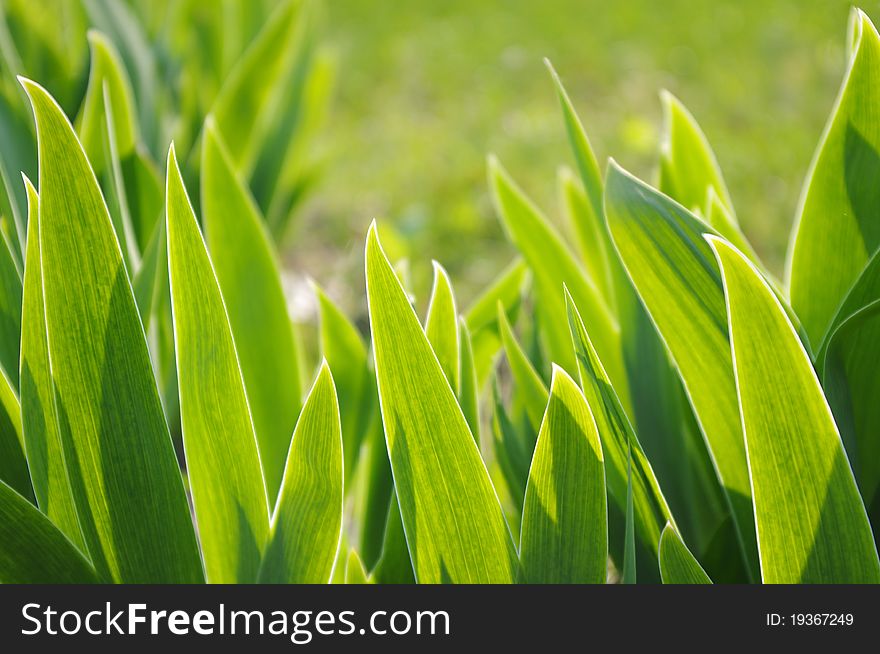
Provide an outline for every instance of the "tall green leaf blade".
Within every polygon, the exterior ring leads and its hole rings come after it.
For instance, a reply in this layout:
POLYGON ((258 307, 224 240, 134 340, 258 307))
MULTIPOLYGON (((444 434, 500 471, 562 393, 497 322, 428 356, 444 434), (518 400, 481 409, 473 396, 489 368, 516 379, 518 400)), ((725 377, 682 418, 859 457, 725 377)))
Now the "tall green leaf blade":
POLYGON ((0 369, 0 480, 8 484, 20 494, 29 499, 34 497, 27 461, 25 457, 26 452, 22 434, 21 409, 19 399, 6 372, 0 369))
POLYGON ((531 203, 495 159, 490 159, 490 182, 498 211, 510 238, 520 251, 534 273, 536 286, 546 321, 543 325, 553 359, 565 368, 574 371, 576 364, 572 356, 569 335, 564 322, 557 319, 565 312, 562 286, 566 283, 593 328, 595 344, 625 404, 629 402, 628 385, 620 344, 619 326, 611 315, 599 289, 584 273, 559 235, 537 208, 531 203))
POLYGON ((567 313, 579 369, 580 378, 585 397, 595 420, 605 456, 605 470, 610 494, 622 511, 627 511, 631 485, 635 522, 639 536, 653 553, 657 551, 662 527, 669 521, 673 521, 672 515, 648 460, 597 355, 572 297, 566 292, 567 313))
POLYGON ((20 357, 20 344, 22 320, 22 277, 16 261, 16 255, 11 248, 12 244, 6 237, 0 237, 0 365, 9 377, 14 387, 19 389, 19 374, 18 365, 20 357))
POLYGON ((343 465, 341 428, 338 401, 330 369, 325 361, 303 407, 291 442, 282 486, 273 515, 269 538, 259 577, 262 583, 328 583, 340 543, 343 512, 343 465))
POLYGON ((561 368, 554 366, 549 401, 539 434, 525 494, 520 554, 524 578, 529 583, 601 583, 605 582, 608 550, 604 459, 596 425, 583 395, 575 383, 561 368))
POLYGON ((350 585, 364 585, 374 583, 366 571, 363 563, 357 553, 353 548, 349 553, 346 563, 345 574, 345 584, 350 585))
POLYGON ((277 497, 285 465, 285 460, 300 405, 299 373, 293 331, 280 278, 280 267, 271 241, 257 207, 243 182, 236 174, 233 163, 213 122, 208 119, 203 135, 201 191, 203 216, 207 240, 227 311, 260 450, 260 454, 269 498, 277 497))
POLYGON ((460 369, 460 339, 456 303, 450 279, 444 268, 438 262, 433 262, 434 280, 425 325, 425 333, 435 353, 453 392, 457 394, 459 389, 460 369))
POLYGON ((757 561, 749 479, 730 350, 721 276, 711 250, 703 238, 711 229, 680 205, 636 179, 612 162, 607 176, 606 211, 610 230, 622 260, 633 283, 676 364, 734 514, 743 551, 749 568, 757 571, 757 561))
POLYGON ((711 584, 712 582, 702 567, 687 547, 672 524, 666 524, 661 536, 659 551, 659 565, 663 584, 711 584))
MULTIPOLYGON (((378 422, 377 407, 378 400, 374 377, 370 367, 367 349, 358 330, 332 301, 323 290, 315 285, 320 317, 319 335, 321 350, 333 374, 336 387, 341 417, 346 488, 354 472, 362 444, 378 422)), ((384 456, 384 442, 382 446, 384 456)))
POLYGON ((513 330, 500 303, 498 309, 498 322, 505 353, 513 378, 516 391, 523 401, 526 413, 532 426, 537 434, 544 419, 545 408, 549 399, 549 392, 540 376, 533 366, 514 335, 513 330))
POLYGON ((809 358, 777 298, 751 262, 729 244, 715 237, 707 237, 721 266, 729 318, 729 329, 752 485, 762 577, 765 583, 880 583, 880 563, 868 519, 833 418, 809 358))
POLYGON ((847 73, 812 164, 804 190, 790 250, 788 272, 792 307, 799 317, 814 349, 821 343, 837 308, 869 259, 880 245, 880 222, 876 210, 880 185, 880 125, 876 108, 880 102, 880 36, 867 16, 855 9, 851 16, 854 47, 847 73))
POLYGON ((95 571, 83 555, 48 518, 6 484, 0 480, 0 584, 60 584, 75 583, 79 584, 98 583, 95 571))
POLYGON ((218 282, 184 185, 172 146, 169 152, 167 174, 167 246, 183 439, 195 515, 198 526, 207 578, 210 583, 256 582, 269 525, 269 509, 257 443, 231 329, 218 282))
MULTIPOLYGON (((664 118, 663 140, 661 144, 659 189, 688 209, 699 208, 705 215, 708 211, 707 194, 710 188, 714 191, 726 210, 733 216, 733 205, 716 158, 706 137, 693 116, 677 97, 664 90, 661 94, 664 118)), ((727 237, 718 224, 709 223, 727 237)))
POLYGON ((22 431, 35 498, 40 509, 67 537, 75 546, 86 552, 64 457, 55 407, 54 390, 50 367, 46 327, 39 225, 39 200, 37 192, 29 179, 25 178, 28 201, 28 228, 22 313, 21 360, 21 409, 22 431))
POLYGON ((96 179, 73 130, 57 103, 40 85, 22 79, 36 117, 39 151, 39 230, 49 355, 63 450, 86 546, 100 577, 122 582, 197 582, 204 579, 182 480, 156 387, 144 335, 118 243, 96 179))
POLYGON ((513 582, 517 574, 517 555, 498 499, 466 421, 406 295, 380 246, 374 224, 367 237, 366 256, 367 291, 377 379, 386 438, 405 531, 416 578, 421 583, 513 582))
POLYGON ((479 387, 473 352, 471 336, 464 318, 459 319, 459 331, 461 344, 460 353, 460 385, 458 395, 458 400, 476 442, 479 448, 480 439, 479 387))

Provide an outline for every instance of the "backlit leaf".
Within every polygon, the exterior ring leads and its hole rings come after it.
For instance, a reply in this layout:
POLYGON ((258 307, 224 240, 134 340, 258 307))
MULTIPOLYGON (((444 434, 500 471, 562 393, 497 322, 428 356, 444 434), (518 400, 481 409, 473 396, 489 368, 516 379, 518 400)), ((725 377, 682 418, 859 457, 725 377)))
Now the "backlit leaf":
POLYGON ((684 543, 672 524, 667 524, 661 535, 659 553, 659 565, 662 579, 664 584, 711 584, 712 582, 702 567, 684 543))

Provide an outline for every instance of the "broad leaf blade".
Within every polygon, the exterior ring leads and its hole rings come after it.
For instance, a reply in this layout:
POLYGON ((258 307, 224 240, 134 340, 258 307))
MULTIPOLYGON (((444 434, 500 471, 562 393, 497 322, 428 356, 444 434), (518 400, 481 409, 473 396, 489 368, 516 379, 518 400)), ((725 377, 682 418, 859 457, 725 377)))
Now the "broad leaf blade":
POLYGON ((380 246, 374 224, 368 236, 366 251, 367 292, 377 378, 387 445, 416 578, 421 583, 513 582, 516 578, 517 557, 504 516, 488 474, 461 410, 401 285, 380 246))
POLYGON ((877 215, 878 193, 880 186, 880 125, 874 109, 880 100, 880 36, 867 16, 855 9, 851 18, 855 46, 846 76, 808 175, 792 241, 788 268, 791 302, 815 350, 822 341, 837 308, 868 260, 880 245, 880 222, 877 215))
POLYGON ((75 583, 79 584, 98 583, 95 571, 83 555, 47 517, 2 481, 0 481, 0 582, 7 584, 60 584, 75 583))
POLYGON ((581 385, 595 421, 600 436, 605 457, 605 473, 608 480, 608 490, 618 505, 625 513, 628 509, 631 486, 634 511, 634 519, 638 534, 652 552, 656 553, 663 525, 674 520, 650 464, 592 345, 583 322, 571 296, 566 293, 568 319, 578 363, 581 385))
POLYGON ((604 460, 596 426, 584 397, 574 381, 560 367, 554 367, 549 401, 539 434, 525 494, 520 555, 525 581, 532 583, 601 583, 605 582, 608 550, 604 460))
POLYGON ((729 328, 752 485, 762 577, 766 583, 877 583, 880 579, 880 564, 868 519, 836 426, 808 356, 777 298, 752 264, 743 255, 721 239, 708 237, 722 270, 729 317, 729 328))
POLYGON ((285 460, 300 404, 299 375, 294 337, 280 278, 280 268, 270 239, 256 204, 241 179, 236 175, 233 163, 213 122, 208 119, 203 135, 201 191, 203 216, 207 241, 229 318, 260 450, 260 454, 269 497, 273 500, 277 495, 285 465, 285 460))
POLYGON ((343 481, 342 440, 339 410, 334 383, 329 367, 324 363, 302 409, 291 443, 282 485, 272 520, 269 539, 261 568, 260 581, 264 583, 325 583, 329 582, 342 535, 343 481))
POLYGON ((269 508, 256 439, 229 322, 220 289, 182 179, 173 149, 169 151, 167 175, 167 244, 182 428, 190 485, 208 581, 212 583, 252 582, 256 580, 269 525, 269 508))
POLYGON ((659 565, 663 584, 712 584, 711 580, 693 555, 684 543, 672 524, 667 524, 661 535, 659 551, 659 565))
POLYGON ((22 430, 34 492, 40 510, 81 550, 86 551, 81 531, 65 462, 57 419, 47 340, 39 227, 38 194, 29 179, 25 178, 28 200, 28 229, 22 314, 21 367, 21 408, 22 430))
POLYGON ((144 334, 112 224, 95 177, 72 127, 55 101, 41 86, 23 79, 36 117, 39 151, 39 228, 50 365, 56 390, 56 405, 65 457, 85 542, 100 577, 122 582, 197 582, 203 579, 194 532, 180 474, 153 375, 144 334))
POLYGON ((606 209, 610 231, 622 260, 633 283, 676 364, 734 514, 742 548, 749 568, 757 571, 757 562, 749 480, 728 336, 725 305, 720 273, 703 234, 713 231, 683 207, 630 175, 612 162, 607 176, 606 209))

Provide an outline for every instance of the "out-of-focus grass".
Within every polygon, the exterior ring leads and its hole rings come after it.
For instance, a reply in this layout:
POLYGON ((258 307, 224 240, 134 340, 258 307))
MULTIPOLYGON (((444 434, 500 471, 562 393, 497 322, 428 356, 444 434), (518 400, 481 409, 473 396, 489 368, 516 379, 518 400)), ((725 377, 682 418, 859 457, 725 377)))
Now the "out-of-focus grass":
MULTIPOLYGON (((494 150, 523 186, 555 219, 558 214, 555 175, 559 163, 572 163, 552 85, 541 58, 550 57, 571 92, 601 159, 611 155, 642 175, 652 177, 660 118, 659 89, 668 87, 692 110, 711 140, 724 170, 744 229, 776 273, 781 271, 786 243, 801 184, 844 71, 844 40, 849 3, 845 0, 742 0, 725 2, 558 0, 364 2, 360 0, 332 0, 325 7, 325 36, 338 54, 337 96, 322 139, 330 162, 307 217, 292 241, 291 264, 320 276, 347 280, 353 298, 360 296, 363 234, 372 216, 388 217, 397 227, 413 253, 416 290, 425 291, 430 277, 430 258, 443 260, 465 302, 511 255, 488 201, 485 179, 485 154, 494 150)), ((862 7, 876 16, 880 3, 871 1, 862 7)))

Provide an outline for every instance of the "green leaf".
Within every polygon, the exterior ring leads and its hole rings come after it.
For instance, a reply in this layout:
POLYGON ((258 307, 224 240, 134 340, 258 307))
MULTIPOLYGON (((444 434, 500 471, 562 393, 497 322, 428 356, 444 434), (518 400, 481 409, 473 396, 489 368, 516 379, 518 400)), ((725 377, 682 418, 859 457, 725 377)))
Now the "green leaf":
POLYGON ((138 139, 136 118, 132 88, 118 51, 107 37, 97 30, 90 30, 88 34, 91 57, 88 88, 77 121, 79 139, 95 171, 100 174, 108 164, 106 160, 104 144, 106 124, 106 103, 109 98, 109 108, 113 118, 113 136, 120 159, 126 157, 134 148, 138 139), (105 98, 105 85, 107 93, 105 98))
POLYGON ((635 584, 637 579, 636 561, 633 484, 632 477, 632 453, 631 444, 628 442, 627 457, 627 484, 625 518, 624 551, 621 584, 635 584))
POLYGON ((368 575, 361 560, 356 551, 357 550, 351 549, 346 563, 345 576, 345 584, 350 585, 364 585, 374 583, 368 575))
MULTIPOLYGON (((665 89, 661 94, 664 119, 663 139, 661 143, 659 189, 688 209, 698 208, 708 216, 707 192, 712 189, 734 222, 732 202, 714 153, 706 137, 692 115, 678 99, 665 89)), ((709 223, 727 237, 718 224, 709 223)))
POLYGON ((583 395, 573 380, 559 366, 554 366, 549 400, 538 438, 525 493, 520 554, 524 578, 531 583, 601 583, 605 582, 608 549, 604 460, 596 425, 583 395))
POLYGON ((576 363, 573 359, 568 331, 564 322, 557 319, 565 312, 562 286, 566 283, 593 328, 594 342, 625 405, 629 402, 628 385, 620 344, 619 326, 611 315, 599 289, 584 273, 559 235, 537 208, 531 203, 494 158, 489 163, 490 183, 497 208, 509 237, 520 251, 532 270, 546 323, 542 324, 547 339, 552 359, 570 371, 575 370, 576 363))
POLYGON ((97 583, 95 571, 83 555, 48 518, 6 484, 0 480, 0 584, 60 584, 75 583, 80 584, 97 583))
POLYGON ((858 9, 851 13, 851 29, 855 43, 845 78, 808 175, 789 253, 788 277, 790 288, 791 304, 801 321, 814 350, 818 349, 843 298, 880 244, 880 222, 877 218, 878 190, 880 186, 880 121, 876 121, 873 109, 880 100, 880 36, 867 16, 858 9))
POLYGON ((712 233, 711 229, 683 207, 635 178, 612 162, 607 175, 606 210, 610 231, 629 275, 677 367, 735 517, 742 549, 749 568, 756 572, 757 562, 750 487, 729 343, 721 275, 703 234, 712 233))
POLYGON ((631 498, 634 508, 634 519, 640 537, 653 554, 657 552, 662 527, 669 521, 675 522, 650 464, 593 347, 574 301, 566 291, 567 315, 578 363, 581 385, 597 426, 605 456, 605 468, 609 491, 621 510, 627 513, 631 498))
MULTIPOLYGON (((79 550, 86 551, 63 453, 54 398, 54 388, 50 368, 45 316, 39 223, 39 200, 37 192, 30 180, 24 177, 28 200, 28 231, 22 313, 21 362, 21 416, 23 439, 35 497, 40 509, 67 537, 79 550)), ((5 455, 2 460, 9 461, 5 455)))
POLYGON ((224 137, 236 169, 247 171, 253 166, 263 140, 261 132, 266 126, 265 111, 278 89, 277 80, 281 79, 295 58, 298 42, 296 35, 299 22, 299 3, 288 0, 283 0, 227 77, 214 103, 212 112, 224 137))
MULTIPOLYGON (((329 365, 335 381, 341 417, 346 488, 348 488, 358 460, 361 447, 365 439, 378 422, 377 404, 378 400, 374 376, 369 364, 367 348, 356 328, 319 286, 313 285, 318 301, 320 320, 319 334, 321 350, 329 365)), ((381 444, 384 456, 384 443, 381 444)))
POLYGON ((169 152, 167 174, 167 216, 168 258, 183 439, 195 515, 198 526, 207 578, 210 583, 244 583, 256 581, 269 527, 269 509, 258 447, 230 325, 218 282, 184 185, 172 146, 169 152))
POLYGON ((461 343, 460 354, 460 386, 458 394, 458 399, 475 441, 479 447, 480 439, 479 387, 474 359, 471 336, 464 318, 459 319, 459 331, 461 343))
POLYGON ((336 392, 329 366, 324 362, 305 402, 294 432, 287 460, 283 483, 273 515, 269 538, 260 573, 260 583, 329 583, 342 532, 343 494, 343 467, 341 425, 336 392))
POLYGON ((659 554, 659 565, 663 584, 712 584, 711 580, 693 555, 684 543, 672 524, 668 523, 663 530, 660 541, 659 554))
POLYGON ((492 424, 494 451, 506 483, 507 489, 517 513, 521 516, 529 471, 535 447, 538 429, 517 429, 510 419, 500 397, 497 380, 493 384, 494 410, 492 424))
POLYGON ((480 386, 484 384, 494 365, 494 360, 501 346, 497 322, 497 303, 501 301, 507 315, 515 317, 521 303, 523 287, 528 273, 528 267, 522 259, 516 259, 476 298, 465 313, 465 319, 471 333, 477 379, 480 386))
POLYGON ((12 383, 14 388, 19 389, 19 377, 20 343, 22 323, 22 277, 16 261, 16 255, 10 247, 10 242, 5 236, 0 239, 0 364, 12 383))
POLYGON ((26 460, 22 433, 21 410, 19 399, 11 382, 4 370, 0 369, 0 480, 8 484, 19 493, 29 499, 33 498, 32 482, 29 475, 28 464, 26 460))
POLYGON ((523 400, 529 421, 537 434, 544 419, 544 414, 549 398, 549 393, 543 381, 538 373, 534 368, 516 338, 502 306, 498 305, 498 320, 502 341, 517 393, 523 400))
POLYGON ((454 393, 458 394, 460 373, 460 342, 456 304, 450 279, 444 268, 436 260, 433 264, 434 274, 434 282, 425 323, 425 333, 438 359, 446 377, 454 393))
POLYGON ((880 579, 880 566, 871 528, 834 420, 807 354, 778 300, 752 263, 730 245, 718 238, 707 237, 721 266, 729 318, 729 329, 752 485, 762 577, 765 583, 877 583, 880 579))
POLYGON ((63 450, 86 546, 100 578, 121 582, 197 582, 203 579, 196 542, 182 480, 156 387, 144 335, 118 243, 100 189, 71 125, 53 98, 38 84, 22 79, 36 117, 39 151, 39 227, 48 348, 63 450))
POLYGON ((390 502, 387 515, 381 557, 371 573, 377 584, 414 584, 416 581, 405 534, 398 500, 395 492, 390 502))
POLYGON ((517 575, 517 555, 498 499, 464 416, 402 287, 381 248, 374 223, 368 235, 366 249, 367 291, 376 370, 385 434, 405 531, 418 583, 496 583, 513 582, 517 575))
POLYGON ((257 207, 242 180, 236 175, 233 163, 211 119, 206 122, 203 138, 201 190, 203 216, 207 242, 227 311, 260 450, 260 455, 268 493, 272 500, 277 497, 292 432, 296 422, 301 399, 295 342, 280 277, 280 267, 271 241, 257 207))
POLYGON ((610 308, 616 306, 614 282, 612 275, 609 254, 606 248, 607 238, 605 234, 604 213, 597 215, 589 201, 589 197, 568 168, 562 168, 559 175, 559 183, 563 209, 568 221, 573 227, 577 238, 581 256, 587 274, 601 291, 604 299, 610 308))
POLYGON ((167 273, 167 250, 166 252, 167 238, 165 226, 165 221, 161 221, 157 226, 144 253, 140 266, 132 281, 133 289, 141 319, 145 332, 149 332, 153 314, 157 309, 159 302, 160 292, 163 288, 163 279, 167 273))
MULTIPOLYGON (((374 570, 381 556, 386 533, 387 521, 394 491, 390 465, 381 420, 374 419, 370 430, 367 435, 363 457, 364 483, 360 530, 360 554, 367 569, 374 570)), ((392 502, 399 519, 396 499, 392 502)), ((378 419, 378 405, 374 414, 378 419)), ((378 404, 378 394, 373 399, 378 404)), ((409 573, 412 577, 411 564, 409 573)), ((372 377, 374 385, 376 377, 372 377)), ((409 566, 408 553, 406 557, 409 566)))

